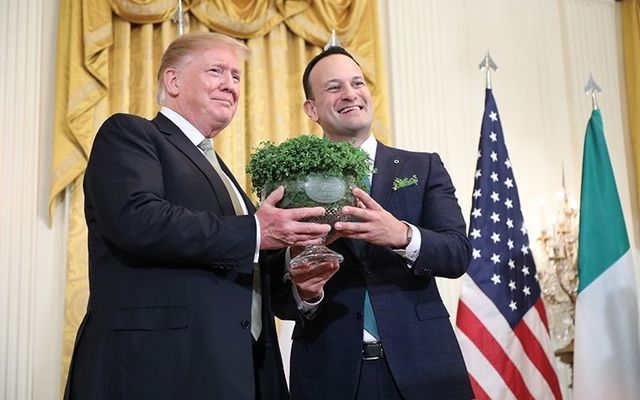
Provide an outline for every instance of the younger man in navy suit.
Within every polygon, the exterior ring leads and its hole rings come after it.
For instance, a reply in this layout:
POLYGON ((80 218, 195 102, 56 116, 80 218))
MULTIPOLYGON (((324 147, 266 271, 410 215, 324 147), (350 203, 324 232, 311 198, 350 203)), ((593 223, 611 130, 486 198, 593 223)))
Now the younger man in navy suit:
MULTIPOLYGON (((339 238, 330 247, 345 257, 342 265, 323 265, 310 272, 303 267, 289 271, 293 285, 286 281, 273 308, 281 317, 296 320, 292 344, 290 386, 292 399, 385 399, 470 399, 472 393, 465 365, 445 307, 436 286, 435 277, 457 278, 465 272, 470 261, 470 245, 465 233, 466 228, 450 177, 437 154, 409 152, 388 147, 376 141, 372 133, 373 103, 360 66, 348 52, 339 47, 332 47, 313 58, 305 70, 303 84, 307 99, 304 104, 304 112, 322 127, 326 138, 336 141, 347 141, 367 152, 375 165, 370 194, 356 188, 353 192, 359 201, 360 207, 345 207, 343 212, 356 218, 360 222, 340 222, 335 227, 339 238), (407 178, 408 185, 394 190, 395 178, 407 178)), ((299 250, 292 246, 291 256, 299 250)))

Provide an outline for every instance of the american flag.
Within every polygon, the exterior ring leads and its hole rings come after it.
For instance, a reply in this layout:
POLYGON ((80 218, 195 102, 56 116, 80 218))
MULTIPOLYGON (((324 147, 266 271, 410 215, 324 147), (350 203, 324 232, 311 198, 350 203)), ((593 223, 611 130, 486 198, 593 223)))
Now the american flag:
POLYGON ((463 279, 456 324, 456 330, 468 370, 476 399, 561 399, 561 393, 553 362, 548 326, 528 237, 521 211, 518 193, 511 164, 505 144, 501 123, 491 89, 487 89, 473 193, 469 235, 473 249, 471 264, 463 279))

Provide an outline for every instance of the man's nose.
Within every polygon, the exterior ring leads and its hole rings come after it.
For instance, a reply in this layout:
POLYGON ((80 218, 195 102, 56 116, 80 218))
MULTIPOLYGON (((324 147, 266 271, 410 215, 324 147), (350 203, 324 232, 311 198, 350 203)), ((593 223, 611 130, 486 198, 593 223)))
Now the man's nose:
POLYGON ((343 90, 342 93, 342 99, 345 100, 352 100, 356 98, 357 94, 355 89, 348 85, 346 85, 343 90))
POLYGON ((236 82, 231 72, 227 71, 221 75, 221 89, 227 91, 233 92, 237 92, 239 84, 236 82))

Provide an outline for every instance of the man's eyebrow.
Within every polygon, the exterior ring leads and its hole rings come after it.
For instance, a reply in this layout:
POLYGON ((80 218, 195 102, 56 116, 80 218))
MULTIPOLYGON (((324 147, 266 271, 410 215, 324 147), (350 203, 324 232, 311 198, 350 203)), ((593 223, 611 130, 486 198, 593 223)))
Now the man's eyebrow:
POLYGON ((326 81, 325 80, 325 85, 336 83, 341 83, 342 81, 342 80, 337 78, 334 78, 330 79, 326 81))
POLYGON ((240 75, 241 73, 241 69, 237 67, 233 67, 228 64, 224 62, 215 62, 211 63, 207 63, 205 66, 207 69, 213 67, 220 67, 226 70, 230 70, 232 73, 240 75))
MULTIPOLYGON (((332 78, 325 81, 325 84, 334 83, 339 83, 343 82, 343 79, 337 78, 332 78)), ((351 77, 346 79, 346 81, 352 81, 357 79, 361 79, 364 80, 364 76, 362 75, 354 75, 351 77)))

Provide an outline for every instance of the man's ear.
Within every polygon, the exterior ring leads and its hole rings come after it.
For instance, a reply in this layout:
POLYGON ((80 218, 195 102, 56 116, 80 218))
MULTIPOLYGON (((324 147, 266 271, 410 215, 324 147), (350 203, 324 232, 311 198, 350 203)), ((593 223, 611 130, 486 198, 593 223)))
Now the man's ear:
POLYGON ((315 122, 319 121, 318 120, 318 116, 316 106, 314 101, 309 99, 307 99, 303 104, 303 108, 305 113, 309 118, 315 122))
POLYGON ((179 86, 177 72, 175 69, 169 68, 164 71, 163 77, 166 94, 171 97, 176 97, 179 92, 179 86))

